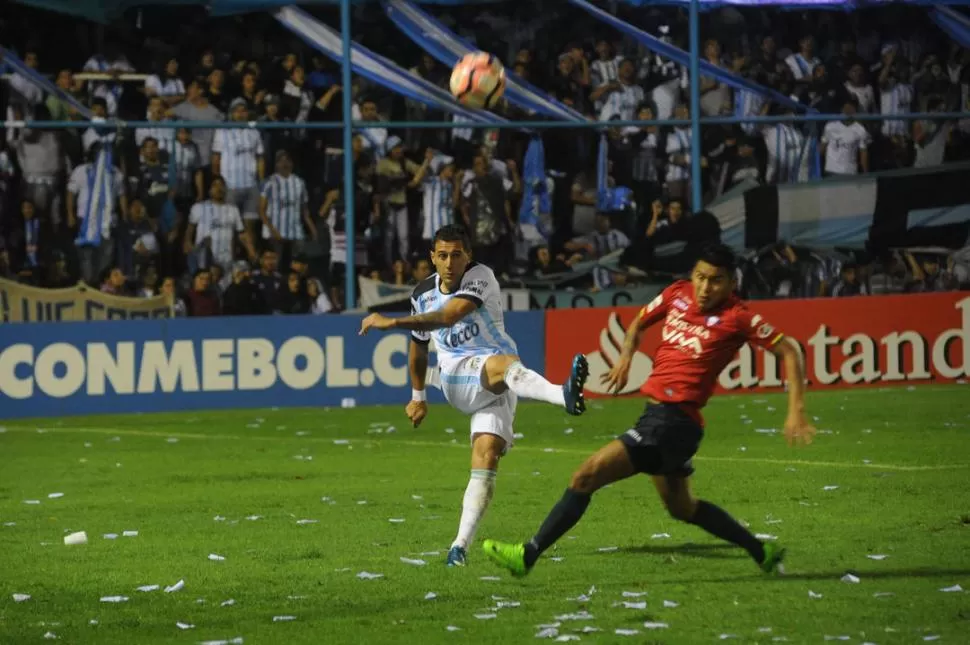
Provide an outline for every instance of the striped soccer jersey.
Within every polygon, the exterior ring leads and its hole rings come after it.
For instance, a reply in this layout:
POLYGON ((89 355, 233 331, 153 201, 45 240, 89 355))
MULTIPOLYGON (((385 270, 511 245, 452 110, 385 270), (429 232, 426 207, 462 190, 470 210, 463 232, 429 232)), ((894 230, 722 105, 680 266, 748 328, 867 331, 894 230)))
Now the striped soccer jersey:
POLYGON ((455 219, 454 207, 453 182, 443 180, 439 177, 431 177, 425 181, 422 188, 423 194, 423 232, 422 236, 424 240, 430 240, 441 227, 454 223, 455 219))
POLYGON ((412 331, 412 339, 420 343, 427 343, 433 339, 442 371, 446 372, 460 360, 469 356, 506 354, 518 355, 517 346, 505 329, 503 308, 499 284, 492 270, 484 265, 472 262, 462 276, 459 287, 451 294, 441 293, 440 278, 437 274, 428 277, 415 287, 411 296, 412 315, 440 310, 451 298, 465 298, 477 304, 477 309, 452 326, 429 332, 412 331))
POLYGON ((220 154, 220 173, 226 181, 227 189, 242 189, 251 188, 257 185, 258 158, 265 153, 260 132, 253 129, 222 129, 216 130, 211 152, 220 154))
POLYGON ((225 203, 216 203, 210 200, 194 204, 190 212, 189 223, 196 226, 195 235, 195 243, 198 247, 207 236, 211 239, 211 252, 216 262, 223 265, 231 263, 233 258, 233 241, 235 236, 245 230, 238 208, 234 205, 225 203))
MULTIPOLYGON (((267 201, 266 213, 268 218, 284 240, 301 241, 305 239, 302 217, 304 207, 308 205, 308 195, 304 181, 298 176, 292 173, 285 177, 279 174, 275 174, 265 181, 262 190, 262 195, 267 201)), ((271 236, 268 227, 263 227, 263 237, 268 240, 271 236)))

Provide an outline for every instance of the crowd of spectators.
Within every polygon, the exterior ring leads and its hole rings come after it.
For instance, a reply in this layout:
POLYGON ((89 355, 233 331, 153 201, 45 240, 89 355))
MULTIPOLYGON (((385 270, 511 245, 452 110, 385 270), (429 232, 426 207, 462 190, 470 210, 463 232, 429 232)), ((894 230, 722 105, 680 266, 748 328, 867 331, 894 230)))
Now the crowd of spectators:
MULTIPOLYGON (((186 11, 136 16, 104 32, 33 9, 18 8, 0 21, 3 44, 94 112, 92 121, 15 73, 3 84, 2 101, 9 120, 77 120, 76 129, 40 130, 7 124, 0 145, 0 275, 42 286, 62 286, 79 278, 117 294, 149 295, 165 289, 178 293, 179 310, 200 316, 221 313, 324 313, 340 309, 347 255, 340 131, 300 126, 342 119, 341 93, 350 92, 356 121, 442 120, 442 128, 393 131, 380 127, 359 130, 353 140, 357 273, 404 285, 429 274, 428 241, 441 223, 464 222, 473 233, 475 255, 505 279, 561 275, 579 264, 627 249, 620 269, 589 272, 593 290, 625 285, 652 274, 680 272, 694 247, 719 235, 717 221, 691 200, 689 128, 608 127, 609 187, 629 189, 607 209, 597 194, 596 157, 598 131, 550 129, 544 136, 550 208, 536 223, 518 219, 524 188, 522 165, 529 135, 511 130, 478 130, 356 77, 351 88, 341 87, 338 67, 298 42, 264 16, 217 20, 186 11), (130 120, 288 122, 291 129, 109 128, 98 123, 114 117, 130 120), (673 263, 652 251, 666 243, 682 243, 686 249, 673 263), (75 73, 107 72, 109 80, 78 81, 75 73), (123 82, 118 74, 152 72, 142 83, 123 82)), ((816 127, 801 124, 708 126, 702 130, 702 193, 706 202, 738 184, 808 181, 816 142, 824 175, 845 175, 912 166, 924 168, 970 157, 970 115, 963 120, 857 122, 853 114, 970 111, 970 51, 954 45, 913 9, 889 8, 852 14, 723 10, 706 15, 703 26, 705 59, 840 119, 816 127)), ((500 57, 511 70, 580 112, 600 121, 689 117, 687 70, 607 31, 593 32, 563 4, 546 1, 452 10, 439 15, 446 25, 500 57)), ((867 293, 872 257, 890 274, 899 266, 905 275, 884 290, 950 288, 952 267, 936 265, 937 280, 923 262, 869 254, 841 262, 820 279, 819 294, 867 293)), ((355 12, 354 31, 363 43, 444 88, 449 71, 393 32, 378 8, 365 6, 355 12)), ((735 92, 712 77, 700 79, 703 115, 787 114, 789 109, 749 92, 735 92)), ((673 44, 686 47, 686 18, 678 9, 661 8, 620 15, 673 44)), ((779 276, 813 252, 780 245, 761 274, 779 276)), ((761 290, 784 298, 787 277, 761 290)), ((504 103, 499 110, 512 119, 529 116, 504 103)))

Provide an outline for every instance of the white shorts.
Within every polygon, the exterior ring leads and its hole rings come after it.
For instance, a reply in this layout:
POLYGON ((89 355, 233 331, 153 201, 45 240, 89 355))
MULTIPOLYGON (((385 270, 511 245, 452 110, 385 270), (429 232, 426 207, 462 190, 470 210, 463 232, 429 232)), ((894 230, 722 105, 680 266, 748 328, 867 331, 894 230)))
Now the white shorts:
POLYGON ((461 412, 471 416, 470 435, 472 440, 476 434, 492 434, 500 437, 506 442, 506 451, 514 444, 513 422, 517 400, 516 395, 509 390, 499 395, 492 393, 482 386, 482 375, 488 355, 479 355, 461 359, 456 362, 442 366, 439 376, 441 389, 449 404, 461 412))

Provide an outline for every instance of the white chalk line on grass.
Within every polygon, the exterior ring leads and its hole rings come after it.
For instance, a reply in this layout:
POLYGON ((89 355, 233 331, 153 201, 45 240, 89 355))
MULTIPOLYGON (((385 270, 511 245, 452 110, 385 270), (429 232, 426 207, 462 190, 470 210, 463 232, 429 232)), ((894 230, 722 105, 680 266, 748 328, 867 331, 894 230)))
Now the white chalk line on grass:
MULTIPOLYGON (((248 434, 242 435, 229 435, 97 427, 61 427, 43 429, 49 433, 82 434, 107 434, 119 436, 148 437, 230 441, 241 440, 269 441, 276 442, 283 440, 333 444, 333 438, 305 436, 298 437, 248 434)), ((783 459, 748 457, 728 457, 699 455, 694 458, 698 461, 789 466, 844 468, 907 472, 936 471, 970 469, 970 464, 908 465, 873 463, 818 461, 799 459, 783 459)), ((465 442, 450 443, 400 439, 393 439, 385 442, 362 438, 350 440, 355 444, 387 447, 397 445, 430 448, 458 448, 468 450, 465 442)), ((546 452, 551 448, 556 453, 588 456, 593 449, 565 448, 561 447, 517 445, 514 451, 546 452)), ((37 433, 37 428, 7 426, 7 432, 28 433, 37 433)))

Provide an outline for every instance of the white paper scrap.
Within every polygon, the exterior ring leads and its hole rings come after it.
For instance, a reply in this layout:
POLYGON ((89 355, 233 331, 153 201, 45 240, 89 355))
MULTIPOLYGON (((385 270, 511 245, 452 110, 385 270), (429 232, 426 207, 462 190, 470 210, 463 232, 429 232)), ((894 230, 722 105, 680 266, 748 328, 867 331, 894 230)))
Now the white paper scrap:
POLYGON ((622 604, 623 607, 629 609, 646 609, 647 604, 646 601, 623 601, 622 604))
POLYGON ((296 616, 288 615, 279 615, 273 617, 272 622, 287 622, 296 620, 296 616))
POLYGON ((595 617, 588 612, 584 610, 577 612, 573 613, 569 613, 556 616, 555 615, 555 619, 560 621, 569 620, 591 620, 595 617))
POLYGON ((106 603, 120 603, 128 601, 128 597, 124 596, 105 596, 100 598, 100 601, 106 603))
POLYGON ((373 573, 365 571, 360 571, 356 577, 362 580, 370 580, 383 578, 385 574, 373 573))
POLYGON ((762 533, 758 533, 754 536, 758 539, 768 541, 777 540, 777 536, 770 534, 762 533))
POLYGON ((119 534, 111 533, 107 533, 103 535, 103 539, 110 540, 112 540, 117 539, 118 535, 119 534))
POLYGON ((406 519, 402 518, 390 518, 387 520, 391 523, 397 524, 404 523, 406 519))
POLYGON ((142 592, 151 592, 160 589, 160 585, 154 584, 150 585, 145 585, 137 587, 137 591, 142 592))
POLYGON ((574 634, 563 634, 555 638, 555 642, 560 642, 579 641, 581 640, 579 636, 574 634))
POLYGON ((220 603, 220 606, 224 607, 231 606, 235 604, 235 600, 233 599, 228 599, 220 603))
POLYGON ((647 595, 647 592, 643 592, 623 591, 621 596, 627 598, 637 598, 642 597, 647 595))
POLYGON ((11 595, 15 603, 25 602, 31 599, 31 595, 19 593, 15 593, 11 595))
POLYGON ((823 486, 823 491, 833 491, 838 489, 840 487, 837 485, 825 485, 827 486, 823 486))
POLYGON ((667 600, 663 600, 663 607, 666 608, 677 608, 679 605, 679 603, 673 601, 667 600))
POLYGON ((177 592, 184 588, 185 584, 184 580, 181 579, 174 584, 166 587, 164 590, 165 593, 170 593, 177 592))
POLYGON ((669 626, 666 622, 656 622, 646 621, 643 626, 647 629, 667 629, 669 626))
POLYGON ((616 635, 627 636, 631 636, 639 634, 639 630, 631 629, 618 628, 614 630, 616 635))
POLYGON ((824 596, 822 594, 809 590, 808 595, 810 599, 820 599, 824 596))
POLYGON ((52 640, 60 638, 53 632, 48 631, 43 635, 43 639, 52 640))
POLYGON ((136 530, 125 530, 127 531, 123 531, 122 536, 125 537, 134 537, 138 536, 138 531, 136 530))
POLYGON ((24 500, 23 503, 29 505, 38 505, 41 503, 40 500, 32 499, 27 499, 29 500, 24 500))
POLYGON ((211 561, 223 561, 226 559, 224 556, 212 553, 208 554, 208 559, 211 561))
POLYGON ((194 628, 195 626, 194 624, 190 624, 182 622, 177 622, 176 625, 180 630, 186 630, 194 628))
POLYGON ((346 439, 337 439, 333 441, 334 445, 347 445, 351 442, 350 441, 346 439))
POLYGON ((603 552, 613 552, 618 550, 618 546, 608 546, 606 547, 599 547, 596 551, 603 552))
POLYGON ((481 620, 488 620, 497 618, 497 613, 482 613, 480 614, 474 614, 474 618, 481 620))
POLYGON ((437 598, 437 594, 434 592, 429 592, 424 596, 424 600, 433 600, 437 598))
POLYGON ((416 566, 425 566, 427 563, 424 559, 414 559, 403 557, 399 560, 403 563, 416 566))
POLYGON ((485 581, 500 581, 501 579, 500 577, 496 576, 482 576, 481 575, 480 580, 485 581))
POLYGON ((296 524, 299 525, 307 525, 314 524, 318 522, 318 520, 314 519, 299 519, 301 520, 297 520, 296 524))
POLYGON ((958 584, 952 586, 939 589, 942 592, 963 592, 963 588, 958 584))
POLYGON ((860 582, 860 578, 850 573, 846 573, 841 579, 842 582, 856 584, 860 582))
POLYGON ((672 536, 668 533, 658 533, 651 535, 651 539, 668 539, 672 536))
POLYGON ((462 628, 452 625, 448 625, 446 628, 447 631, 452 632, 460 631, 461 629, 462 628))
POLYGON ((64 496, 64 493, 60 492, 53 492, 55 493, 51 493, 46 496, 50 499, 55 499, 60 498, 64 496))
POLYGON ((892 592, 875 592, 872 596, 876 598, 887 597, 894 597, 896 593, 892 592))
POLYGON ((870 554, 866 556, 869 559, 879 561, 883 560, 889 557, 888 555, 880 554, 870 554))
POLYGON ((558 634, 558 630, 554 627, 547 627, 542 629, 537 633, 535 634, 535 638, 544 639, 551 638, 555 638, 558 634))

